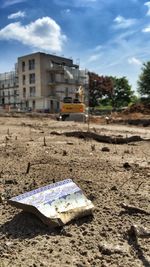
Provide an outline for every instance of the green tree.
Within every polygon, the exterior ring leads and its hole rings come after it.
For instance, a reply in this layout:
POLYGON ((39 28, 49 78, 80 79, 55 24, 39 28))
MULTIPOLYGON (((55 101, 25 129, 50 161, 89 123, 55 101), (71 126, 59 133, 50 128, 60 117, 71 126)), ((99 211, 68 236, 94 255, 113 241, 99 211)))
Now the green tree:
POLYGON ((138 92, 142 95, 149 97, 150 97, 150 61, 147 61, 149 62, 143 64, 142 71, 142 72, 139 77, 138 84, 138 92))
POLYGON ((119 78, 115 77, 103 76, 99 76, 98 74, 92 73, 89 72, 89 101, 90 107, 94 107, 99 105, 100 104, 104 106, 107 105, 111 106, 111 105, 115 108, 119 108, 124 106, 128 106, 128 105, 131 101, 132 103, 133 93, 126 77, 119 78))
POLYGON ((130 105, 139 103, 140 102, 140 98, 136 95, 134 95, 131 97, 131 101, 130 105))
POLYGON ((126 106, 131 102, 133 95, 133 91, 131 90, 131 86, 130 86, 128 81, 126 77, 119 78, 113 77, 112 76, 113 86, 112 102, 112 106, 115 108, 118 108, 126 106))

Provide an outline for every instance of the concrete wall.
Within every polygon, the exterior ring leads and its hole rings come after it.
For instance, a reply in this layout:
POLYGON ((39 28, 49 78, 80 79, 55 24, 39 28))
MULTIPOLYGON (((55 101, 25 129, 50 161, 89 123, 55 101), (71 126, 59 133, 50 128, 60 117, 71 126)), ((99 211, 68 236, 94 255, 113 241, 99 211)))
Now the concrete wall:
POLYGON ((24 100, 23 93, 23 88, 26 88, 26 98, 30 98, 30 87, 31 87, 35 86, 36 90, 36 94, 35 95, 36 97, 40 97, 41 95, 41 83, 40 66, 40 53, 35 53, 37 54, 33 54, 26 56, 18 58, 18 69, 19 85, 19 89, 20 97, 23 101, 24 100), (29 60, 30 60, 33 59, 35 60, 35 69, 31 70, 29 70, 29 60), (29 79, 30 74, 32 74, 35 73, 35 83, 30 84, 29 79), (23 72, 22 67, 22 62, 25 62, 25 69, 23 72), (25 84, 23 84, 23 76, 25 76, 25 84))

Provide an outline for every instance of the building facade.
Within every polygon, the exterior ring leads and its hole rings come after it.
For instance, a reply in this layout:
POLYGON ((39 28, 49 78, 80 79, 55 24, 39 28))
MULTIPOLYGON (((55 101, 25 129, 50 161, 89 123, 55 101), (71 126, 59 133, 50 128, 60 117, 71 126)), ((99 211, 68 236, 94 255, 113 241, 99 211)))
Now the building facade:
POLYGON ((18 69, 19 87, 21 106, 23 108, 31 108, 32 110, 43 111, 55 112, 59 112, 60 107, 60 103, 64 97, 73 97, 75 93, 80 85, 85 83, 85 76, 82 71, 79 70, 79 66, 74 64, 72 60, 65 58, 47 54, 39 52, 18 58, 18 69))
POLYGON ((18 77, 17 70, 15 70, 15 71, 3 73, 4 74, 0 74, 0 106, 4 108, 10 106, 14 108, 20 104, 19 94, 19 90, 18 77))
POLYGON ((16 70, 13 74, 11 73, 5 75, 9 78, 2 79, 3 74, 1 74, 0 79, 0 84, 1 92, 0 97, 1 101, 0 104, 2 105, 11 104, 15 105, 16 103, 22 109, 26 110, 47 111, 51 113, 59 112, 60 104, 64 97, 70 97, 74 98, 76 92, 81 85, 86 87, 88 81, 88 77, 85 71, 79 69, 78 65, 73 63, 73 60, 66 58, 48 54, 38 52, 20 57, 18 59, 16 70), (3 94, 7 95, 4 100, 3 94), (9 82, 10 76, 11 78, 11 82, 9 82))

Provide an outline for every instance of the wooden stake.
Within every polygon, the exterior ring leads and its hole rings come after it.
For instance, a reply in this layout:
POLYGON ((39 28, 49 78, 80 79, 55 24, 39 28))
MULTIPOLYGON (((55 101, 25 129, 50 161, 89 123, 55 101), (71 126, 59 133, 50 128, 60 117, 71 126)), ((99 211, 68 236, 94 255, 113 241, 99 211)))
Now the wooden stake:
POLYGON ((44 146, 46 146, 46 141, 45 136, 43 142, 44 140, 44 146))
POLYGON ((31 165, 29 161, 28 163, 26 173, 27 175, 29 173, 30 167, 31 165))

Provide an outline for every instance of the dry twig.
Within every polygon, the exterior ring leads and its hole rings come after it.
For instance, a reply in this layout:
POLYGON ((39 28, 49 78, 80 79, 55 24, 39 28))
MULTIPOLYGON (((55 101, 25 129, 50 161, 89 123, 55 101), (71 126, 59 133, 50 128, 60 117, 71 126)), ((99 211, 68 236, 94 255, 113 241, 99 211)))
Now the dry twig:
POLYGON ((135 236, 137 237, 135 238, 141 237, 142 238, 146 238, 150 237, 150 230, 149 230, 146 228, 142 226, 134 225, 131 226, 131 231, 134 232, 135 236))
POLYGON ((150 215, 150 212, 147 211, 141 208, 130 205, 128 205, 124 203, 122 203, 121 206, 123 208, 128 212, 131 213, 139 213, 143 214, 150 215))

